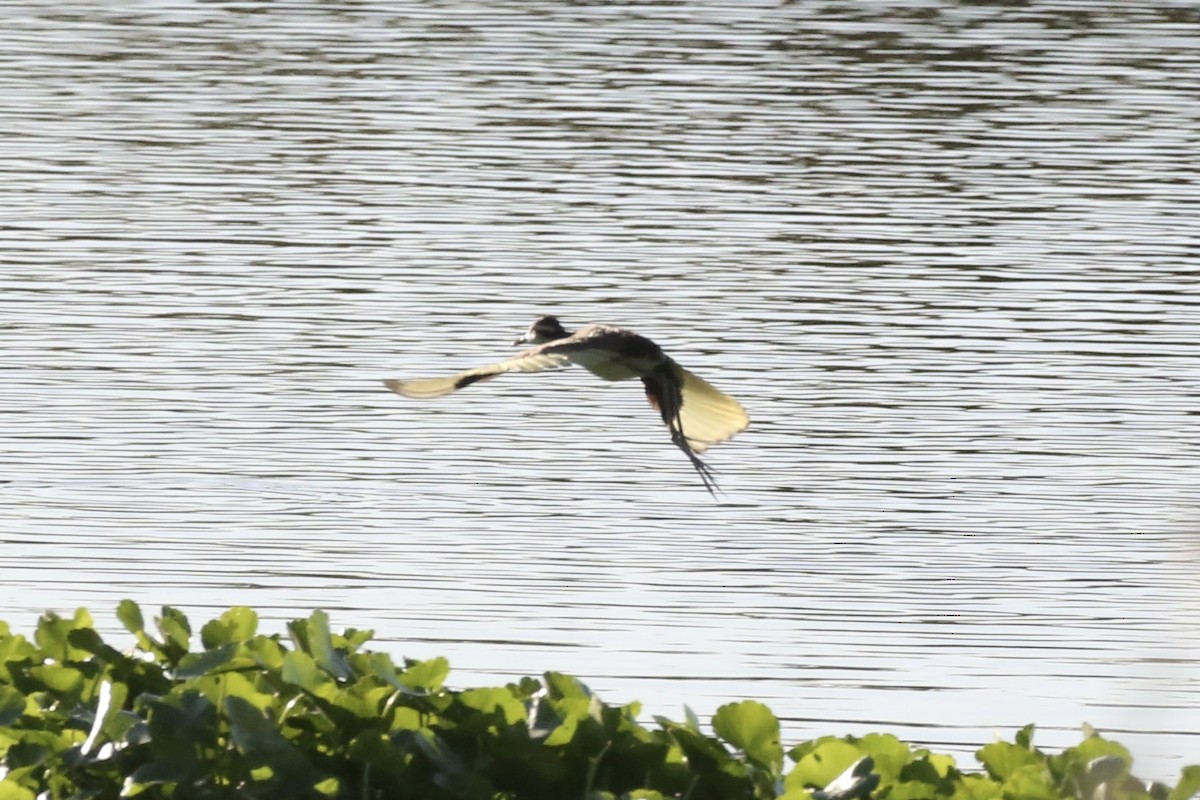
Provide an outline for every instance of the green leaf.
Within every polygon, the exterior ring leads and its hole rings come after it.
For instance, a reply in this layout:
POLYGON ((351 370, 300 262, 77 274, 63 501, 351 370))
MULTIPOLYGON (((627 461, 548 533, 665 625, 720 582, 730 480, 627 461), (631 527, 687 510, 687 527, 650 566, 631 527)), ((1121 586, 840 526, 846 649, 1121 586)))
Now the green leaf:
POLYGON ((543 741, 546 746, 560 746, 568 744, 572 741, 578 729, 580 720, 575 716, 569 716, 553 729, 543 741))
POLYGON ((99 659, 109 664, 128 664, 130 659, 103 641, 99 634, 93 628, 77 628, 69 632, 67 636, 68 643, 75 648, 95 656, 99 659))
POLYGON ((76 669, 55 664, 47 664, 30 668, 28 672, 30 676, 38 680, 46 689, 59 694, 76 694, 84 688, 85 675, 76 669))
POLYGON ((217 718, 215 706, 202 694, 191 689, 181 693, 160 697, 141 695, 135 701, 135 709, 144 707, 147 721, 146 728, 138 733, 138 737, 148 737, 147 744, 153 758, 135 769, 130 779, 136 784, 172 783, 188 781, 212 769, 207 760, 216 751, 217 737, 217 718))
POLYGON ((144 619, 140 608, 134 601, 127 599, 120 602, 117 611, 117 616, 126 629, 134 634, 140 649, 161 658, 163 654, 163 645, 146 632, 144 619))
POLYGON ((11 686, 0 684, 0 727, 10 726, 19 720, 24 713, 26 702, 24 694, 11 686))
POLYGON ((1030 766, 1036 766, 1042 769, 1042 762, 1037 753, 1032 751, 1021 745, 998 741, 984 746, 976 752, 976 758, 987 770, 990 776, 1003 782, 1018 770, 1030 766))
POLYGON ((163 638, 164 643, 175 650, 175 658, 179 658, 188 651, 191 632, 190 624, 182 611, 169 606, 162 606, 162 616, 154 620, 163 638))
POLYGON ((144 619, 140 608, 137 603, 129 599, 124 599, 118 604, 117 615, 118 619, 130 633, 137 634, 145 632, 145 626, 144 619))
POLYGON ((258 618, 256 612, 246 607, 233 607, 223 613, 220 617, 205 624, 201 630, 201 641, 204 647, 210 649, 226 644, 243 642, 253 637, 257 631, 258 618))
POLYGON ((561 673, 547 671, 543 677, 550 697, 554 699, 573 698, 591 699, 593 695, 590 689, 575 677, 561 673))
POLYGON ((351 656, 351 664, 356 674, 363 676, 373 676, 390 685, 395 686, 399 685, 396 668, 390 656, 384 653, 357 653, 351 656))
POLYGON ((783 750, 780 740, 780 724, 768 707, 759 702, 747 700, 720 706, 713 718, 713 730, 719 736, 745 753, 747 757, 761 767, 775 774, 781 770, 783 761, 783 750))
POLYGON ((443 657, 439 656, 428 660, 411 662, 398 677, 400 684, 410 689, 431 692, 438 691, 449 673, 450 667, 449 662, 443 657))
POLYGON ((329 625, 329 619, 326 612, 317 609, 309 618, 309 639, 310 653, 321 668, 338 679, 345 681, 353 680, 354 675, 342 653, 335 649, 329 625))
POLYGON ((87 653, 69 645, 69 633, 78 628, 92 628, 92 620, 90 615, 85 609, 79 608, 72 619, 65 619, 50 611, 45 612, 38 621, 34 639, 47 657, 61 663, 67 661, 86 659, 87 653))
POLYGON ((271 768, 271 783, 289 787, 311 787, 316 778, 315 772, 303 753, 283 736, 273 722, 261 711, 243 698, 234 696, 225 700, 224 709, 230 724, 230 735, 236 747, 249 756, 254 764, 271 768))
POLYGON ((930 754, 925 757, 940 777, 945 778, 950 774, 950 771, 956 768, 956 762, 953 756, 942 754, 930 754))
POLYGON ((888 792, 888 800, 936 800, 941 796, 936 785, 917 781, 907 781, 892 785, 888 792))
POLYGON ((719 740, 705 736, 685 725, 672 722, 663 718, 656 718, 683 752, 692 768, 701 773, 706 773, 724 769, 730 766, 735 761, 719 740))
POLYGON ((786 778, 785 785, 788 789, 810 787, 824 788, 865 754, 855 745, 840 739, 827 738, 819 745, 799 759, 796 765, 786 778))
POLYGON ((4 779, 0 784, 0 800, 35 800, 36 796, 34 791, 4 779))
POLYGON ((862 753, 871 756, 874 762, 874 772, 880 775, 885 783, 896 781, 904 767, 912 761, 913 755, 908 745, 902 742, 895 735, 872 733, 853 740, 862 753))
POLYGON ((1035 724, 1028 724, 1016 733, 1015 738, 1015 743, 1020 747, 1029 750, 1033 750, 1033 738, 1035 730, 1035 724))
POLYGON ((462 773, 465 769, 463 762, 459 755, 433 731, 427 728, 423 728, 414 732, 415 740, 420 749, 433 763, 439 771, 450 774, 462 773))
POLYGON ((510 689, 504 687, 492 688, 468 689, 459 693, 458 699, 463 705, 486 714, 498 711, 502 712, 506 724, 513 724, 526 720, 526 710, 525 705, 516 699, 510 689))
MULTIPOLYGON (((175 671, 176 677, 182 679, 194 678, 213 673, 232 663, 240 650, 240 645, 233 643, 228 643, 215 648, 196 653, 190 653, 181 659, 175 671)), ((254 663, 248 659, 244 659, 246 667, 254 663)))
POLYGON ((1066 751, 1078 757, 1080 761, 1086 763, 1105 756, 1116 756, 1123 760, 1126 765, 1132 764, 1133 759, 1127 748, 1117 742, 1105 739, 1097 734, 1089 737, 1066 751))
POLYGON ((1001 784, 982 775, 972 774, 967 774, 961 776, 955 785, 952 800, 996 800, 1004 795, 1001 784))
POLYGON ((281 674, 282 679, 314 695, 331 701, 337 696, 338 687, 329 673, 321 669, 312 657, 302 651, 290 651, 284 656, 281 674))
POLYGON ((1200 793, 1200 765, 1183 767, 1179 781, 1169 796, 1169 800, 1188 800, 1200 793))
POLYGON ((20 665, 42 660, 41 655, 34 644, 26 640, 23 635, 0 637, 0 681, 11 682, 13 678, 13 669, 20 673, 20 665))
POLYGON ((1010 773, 1004 782, 1003 789, 1005 797, 1019 798, 1023 800, 1060 800, 1061 796, 1052 783, 1048 772, 1042 764, 1029 764, 1017 768, 1010 773))

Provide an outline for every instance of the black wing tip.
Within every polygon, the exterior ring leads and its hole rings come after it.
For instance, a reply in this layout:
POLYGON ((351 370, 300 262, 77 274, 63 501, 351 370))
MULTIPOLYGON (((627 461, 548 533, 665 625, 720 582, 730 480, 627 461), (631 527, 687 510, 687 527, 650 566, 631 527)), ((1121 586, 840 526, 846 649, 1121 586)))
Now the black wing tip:
POLYGON ((461 378, 454 383, 454 389, 458 390, 470 385, 496 377, 494 374, 478 374, 476 375, 468 375, 461 378))

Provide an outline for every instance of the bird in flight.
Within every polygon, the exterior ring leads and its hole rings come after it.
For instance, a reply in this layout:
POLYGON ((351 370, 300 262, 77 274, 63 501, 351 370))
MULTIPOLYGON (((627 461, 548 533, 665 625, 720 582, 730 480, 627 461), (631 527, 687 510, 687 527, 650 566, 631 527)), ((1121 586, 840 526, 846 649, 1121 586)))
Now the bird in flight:
POLYGON ((648 338, 618 327, 592 324, 575 332, 566 331, 555 316, 545 316, 536 320, 524 335, 512 343, 535 345, 512 358, 445 377, 402 381, 394 379, 383 381, 388 388, 405 397, 420 399, 441 397, 475 383, 485 381, 509 372, 537 372, 578 364, 601 379, 612 381, 641 379, 650 404, 659 412, 670 433, 672 442, 688 457, 706 489, 715 497, 717 487, 711 468, 698 456, 710 446, 728 439, 749 426, 749 419, 743 407, 735 400, 680 366, 648 338))

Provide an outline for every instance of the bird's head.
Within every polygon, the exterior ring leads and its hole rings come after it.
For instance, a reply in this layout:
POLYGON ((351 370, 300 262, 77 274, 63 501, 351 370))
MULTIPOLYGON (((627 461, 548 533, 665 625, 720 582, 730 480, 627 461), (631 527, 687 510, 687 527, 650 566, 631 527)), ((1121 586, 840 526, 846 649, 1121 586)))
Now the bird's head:
POLYGON ((525 334, 514 341, 513 345, 530 344, 540 344, 569 337, 571 333, 564 328, 555 316, 544 316, 537 319, 529 328, 525 334))

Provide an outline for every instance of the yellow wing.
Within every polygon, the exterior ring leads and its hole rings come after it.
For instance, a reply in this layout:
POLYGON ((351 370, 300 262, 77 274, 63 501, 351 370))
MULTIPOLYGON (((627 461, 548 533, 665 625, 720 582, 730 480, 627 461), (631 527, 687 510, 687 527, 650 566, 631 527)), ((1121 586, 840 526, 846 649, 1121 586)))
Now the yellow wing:
POLYGON ((407 397, 420 399, 440 397, 475 383, 492 379, 498 375, 510 372, 537 372, 566 366, 571 362, 565 355, 540 352, 541 348, 533 348, 513 358, 486 366, 464 371, 449 377, 421 379, 403 381, 392 379, 383 381, 387 387, 398 394, 407 397))
POLYGON ((748 427, 750 420, 744 408, 736 400, 720 391, 704 380, 675 364, 681 383, 681 401, 678 418, 689 447, 695 452, 704 452, 709 446, 724 441, 748 427))

